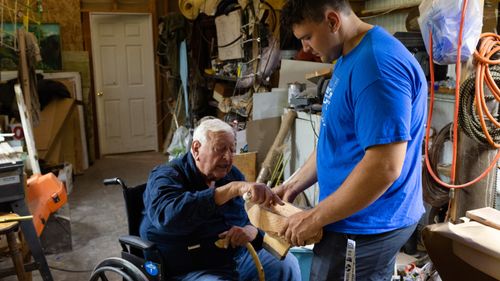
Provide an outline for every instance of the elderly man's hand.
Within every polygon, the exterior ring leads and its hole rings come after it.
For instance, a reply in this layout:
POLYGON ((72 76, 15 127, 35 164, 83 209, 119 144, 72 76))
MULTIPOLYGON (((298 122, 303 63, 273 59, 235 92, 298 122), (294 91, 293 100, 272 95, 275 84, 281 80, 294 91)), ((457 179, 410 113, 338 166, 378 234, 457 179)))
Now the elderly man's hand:
POLYGON ((225 243, 224 247, 225 249, 229 245, 234 248, 239 246, 243 246, 247 243, 253 241, 256 237, 258 233, 257 229, 250 225, 244 227, 234 226, 229 229, 229 230, 219 234, 219 238, 223 238, 225 243))
POLYGON ((267 186, 265 184, 257 183, 243 183, 240 189, 240 195, 254 203, 263 205, 268 206, 278 204, 282 205, 284 204, 280 198, 267 186))

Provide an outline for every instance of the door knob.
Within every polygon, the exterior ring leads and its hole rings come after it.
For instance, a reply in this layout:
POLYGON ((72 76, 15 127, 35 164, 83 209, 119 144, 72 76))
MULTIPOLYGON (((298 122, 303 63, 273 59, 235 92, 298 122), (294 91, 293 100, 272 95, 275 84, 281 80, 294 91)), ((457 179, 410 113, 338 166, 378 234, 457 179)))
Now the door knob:
POLYGON ((97 96, 103 96, 103 92, 102 91, 98 91, 100 92, 97 92, 97 96))

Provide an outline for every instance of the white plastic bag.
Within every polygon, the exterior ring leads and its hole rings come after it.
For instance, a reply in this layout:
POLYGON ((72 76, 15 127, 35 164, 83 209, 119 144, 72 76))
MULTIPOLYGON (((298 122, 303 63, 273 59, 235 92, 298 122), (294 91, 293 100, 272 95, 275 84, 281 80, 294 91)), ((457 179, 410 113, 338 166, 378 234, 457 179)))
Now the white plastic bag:
POLYGON ((172 139, 171 143, 168 148, 167 151, 169 154, 169 161, 179 157, 186 153, 190 147, 190 145, 192 137, 190 134, 189 130, 185 127, 183 126, 179 126, 181 127, 177 128, 172 139))
MULTIPOLYGON (((443 65, 456 63, 458 46, 458 36, 460 27, 461 15, 464 0, 423 0, 419 7, 420 15, 418 20, 424 41, 428 54, 430 49, 429 31, 432 31, 433 51, 434 62, 443 65)), ((467 61, 474 51, 478 42, 482 27, 484 0, 469 0, 467 4, 467 8, 464 22, 461 53, 461 61, 467 61)))

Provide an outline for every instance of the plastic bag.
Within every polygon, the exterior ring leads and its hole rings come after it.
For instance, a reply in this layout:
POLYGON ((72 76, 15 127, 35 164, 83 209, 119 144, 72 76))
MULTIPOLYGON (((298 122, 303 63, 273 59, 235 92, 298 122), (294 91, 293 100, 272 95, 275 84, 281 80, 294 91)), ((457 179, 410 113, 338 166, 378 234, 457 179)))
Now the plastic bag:
POLYGON ((169 154, 169 161, 179 157, 186 153, 190 147, 190 142, 191 144, 192 137, 189 131, 186 127, 182 126, 178 127, 175 132, 171 142, 167 150, 169 154))
MULTIPOLYGON (((427 51, 429 53, 430 47, 429 32, 432 31, 433 51, 434 62, 443 65, 456 63, 458 46, 458 36, 460 27, 461 15, 464 0, 423 0, 419 7, 420 15, 418 20, 427 51)), ((474 51, 477 45, 481 33, 483 16, 483 10, 484 2, 481 0, 469 0, 467 4, 466 12, 463 29, 463 37, 461 52, 461 61, 467 61, 474 51)))

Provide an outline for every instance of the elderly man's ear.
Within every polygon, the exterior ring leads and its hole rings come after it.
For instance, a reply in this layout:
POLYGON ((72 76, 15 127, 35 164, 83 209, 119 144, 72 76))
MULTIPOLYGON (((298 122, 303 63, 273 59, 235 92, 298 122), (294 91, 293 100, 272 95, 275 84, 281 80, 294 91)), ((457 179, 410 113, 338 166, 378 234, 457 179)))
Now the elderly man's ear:
POLYGON ((194 140, 191 145, 191 148, 193 156, 195 160, 199 160, 199 156, 200 152, 201 144, 198 140, 194 140))

